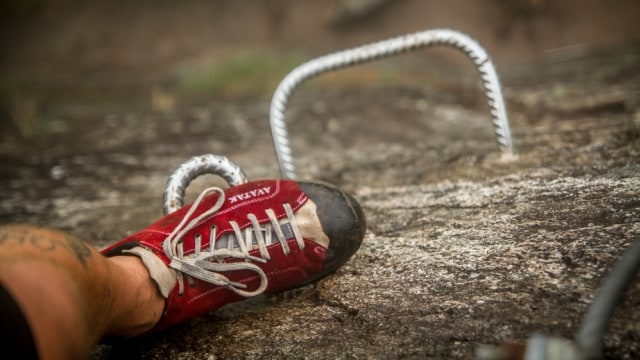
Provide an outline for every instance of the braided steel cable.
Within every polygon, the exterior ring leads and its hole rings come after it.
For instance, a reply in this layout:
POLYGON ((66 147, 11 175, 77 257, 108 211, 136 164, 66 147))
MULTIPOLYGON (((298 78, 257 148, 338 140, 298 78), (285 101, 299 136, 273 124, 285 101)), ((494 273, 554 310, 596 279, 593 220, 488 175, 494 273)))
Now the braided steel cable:
POLYGON ((334 53, 311 60, 297 67, 284 78, 277 88, 272 98, 270 110, 270 124, 274 146, 282 177, 292 179, 296 178, 295 168, 287 130, 284 118, 285 109, 288 100, 294 89, 304 81, 320 74, 333 70, 417 49, 435 45, 445 45, 461 50, 471 59, 480 74, 484 90, 487 97, 498 144, 503 153, 515 154, 508 118, 499 80, 495 69, 487 53, 477 42, 466 35, 457 31, 446 29, 433 29, 397 37, 334 53))
POLYGON ((248 181, 245 174, 238 165, 231 161, 225 156, 208 154, 194 157, 181 164, 172 174, 169 179, 165 188, 164 197, 164 213, 167 215, 177 210, 183 206, 186 188, 192 180, 201 175, 210 174, 219 175, 231 186, 239 185, 248 181))
POLYGON ((609 328, 610 322, 617 307, 623 302, 625 294, 640 270, 640 238, 635 238, 633 243, 627 248, 621 257, 614 265, 610 272, 594 297, 583 319, 576 341, 584 353, 584 359, 601 359, 603 355, 604 344, 606 334, 609 328))

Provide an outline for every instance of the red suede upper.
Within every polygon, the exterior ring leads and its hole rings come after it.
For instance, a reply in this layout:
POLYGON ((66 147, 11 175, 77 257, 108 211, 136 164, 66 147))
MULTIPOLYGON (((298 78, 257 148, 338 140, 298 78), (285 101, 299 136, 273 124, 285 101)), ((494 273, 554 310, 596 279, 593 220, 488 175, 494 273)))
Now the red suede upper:
MULTIPOLYGON (((286 216, 283 204, 288 203, 295 212, 308 200, 295 181, 280 179, 255 181, 225 189, 225 202, 218 211, 204 219, 182 238, 185 256, 194 252, 194 234, 200 234, 203 249, 208 249, 211 225, 216 225, 216 240, 226 233, 233 232, 229 221, 234 221, 243 229, 252 225, 247 214, 253 213, 261 224, 270 223, 265 210, 272 209, 279 220, 286 216)), ((276 241, 266 248, 272 258, 264 264, 256 263, 267 274, 268 282, 266 292, 273 292, 286 289, 301 283, 312 275, 322 270, 326 255, 326 249, 310 239, 305 239, 305 248, 301 250, 293 238, 287 240, 291 252, 288 256, 283 253, 280 243, 276 241)), ((176 323, 202 315, 232 302, 245 299, 230 290, 194 279, 196 286, 191 288, 185 280, 185 293, 179 296, 177 284, 168 297, 164 315, 153 330, 160 330, 176 323)), ((134 242, 152 251, 168 265, 169 261, 163 250, 162 243, 183 218, 190 206, 186 206, 161 219, 147 228, 120 241, 102 250, 103 253, 108 253, 126 243, 134 242)), ((254 272, 246 270, 223 273, 229 280, 246 284, 246 290, 256 289, 259 285, 259 276, 254 272)), ((204 198, 190 218, 194 218, 214 205, 219 195, 214 194, 204 198)), ((249 252, 253 256, 260 257, 259 249, 255 249, 249 252)), ((231 262, 245 260, 227 259, 231 262)))

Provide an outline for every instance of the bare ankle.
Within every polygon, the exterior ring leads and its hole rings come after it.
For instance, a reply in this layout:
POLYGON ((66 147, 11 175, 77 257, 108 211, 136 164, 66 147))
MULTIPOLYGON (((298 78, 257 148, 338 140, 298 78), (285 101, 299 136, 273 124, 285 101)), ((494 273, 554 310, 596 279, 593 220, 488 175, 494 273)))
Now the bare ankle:
POLYGON ((112 310, 113 316, 107 327, 107 334, 128 337, 139 335, 151 329, 160 320, 164 308, 165 300, 160 293, 156 284, 151 278, 147 269, 138 256, 116 256, 108 258, 112 266, 112 310))

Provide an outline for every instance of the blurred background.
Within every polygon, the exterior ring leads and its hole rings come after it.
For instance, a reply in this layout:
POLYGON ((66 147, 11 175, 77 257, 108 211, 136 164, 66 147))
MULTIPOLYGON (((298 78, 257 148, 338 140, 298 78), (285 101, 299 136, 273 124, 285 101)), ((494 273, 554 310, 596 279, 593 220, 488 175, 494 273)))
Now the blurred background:
MULTIPOLYGON (((271 298, 253 309, 218 313, 156 338, 115 349, 100 349, 92 359, 239 358, 287 358, 293 353, 321 359, 332 353, 364 358, 386 353, 425 358, 470 358, 478 344, 494 344, 506 339, 524 340, 538 330, 571 338, 598 282, 630 239, 639 234, 640 81, 640 0, 1 0, 0 11, 0 223, 25 221, 69 231, 100 247, 138 231, 162 216, 162 195, 169 173, 192 156, 210 153, 229 156, 253 179, 279 177, 268 121, 270 98, 285 75, 303 62, 328 53, 423 30, 448 27, 474 37, 491 56, 500 76, 518 153, 517 161, 505 160, 497 150, 486 100, 476 69, 461 51, 439 47, 412 52, 329 73, 308 82, 289 105, 291 139, 300 177, 328 181, 356 194, 366 210, 370 232, 357 257, 342 273, 316 289, 271 298)), ((608 339, 610 359, 640 358, 638 286, 608 339)), ((203 188, 223 182, 212 175, 190 185, 186 200, 193 199, 203 188)))
MULTIPOLYGON (((176 107, 215 99, 269 97, 283 76, 301 62, 326 53, 425 29, 450 28, 467 33, 483 45, 502 74, 523 66, 575 59, 595 51, 635 42, 640 36, 640 2, 636 0, 474 0, 327 0, 305 1, 283 0, 188 0, 180 1, 158 0, 118 1, 82 0, 3 0, 0 5, 1 27, 0 90, 2 94, 2 130, 29 136, 47 130, 47 111, 69 103, 113 107, 135 106, 160 111, 173 111, 176 107)), ((427 56, 420 52, 335 76, 323 77, 322 82, 347 86, 368 86, 389 82, 462 78, 465 71, 474 71, 472 67, 458 65, 469 60, 452 50, 435 49, 427 56)))

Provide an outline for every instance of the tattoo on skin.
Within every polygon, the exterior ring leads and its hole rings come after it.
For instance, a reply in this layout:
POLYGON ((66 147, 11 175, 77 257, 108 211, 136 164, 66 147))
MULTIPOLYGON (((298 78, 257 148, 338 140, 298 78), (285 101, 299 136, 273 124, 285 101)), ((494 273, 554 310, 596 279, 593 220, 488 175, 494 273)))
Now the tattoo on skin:
POLYGON ((83 266, 86 266, 86 260, 92 256, 91 249, 87 243, 78 238, 56 232, 51 233, 51 236, 46 236, 41 233, 41 230, 34 231, 27 228, 16 228, 11 227, 7 228, 0 228, 0 246, 9 242, 14 242, 23 245, 30 245, 45 252, 51 252, 62 249, 66 250, 74 254, 76 258, 80 261, 83 266))

